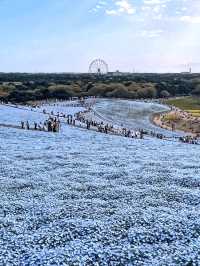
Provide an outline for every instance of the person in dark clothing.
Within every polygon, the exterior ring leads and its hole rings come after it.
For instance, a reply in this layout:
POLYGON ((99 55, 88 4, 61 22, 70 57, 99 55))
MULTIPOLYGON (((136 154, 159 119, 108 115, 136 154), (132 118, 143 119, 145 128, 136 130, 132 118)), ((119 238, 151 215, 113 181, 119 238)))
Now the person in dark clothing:
POLYGON ((30 128, 29 122, 27 120, 26 125, 28 131, 30 128))
POLYGON ((57 132, 57 122, 53 122, 53 132, 57 132))
POLYGON ((25 122, 21 121, 21 128, 24 129, 25 127, 24 128, 24 123, 25 122))
POLYGON ((52 124, 50 120, 48 120, 47 125, 48 132, 51 132, 52 130, 52 124))
POLYGON ((37 130, 37 124, 38 123, 34 122, 34 129, 37 130))
POLYGON ((132 131, 128 130, 127 135, 127 137, 130 137, 131 132, 132 131))
POLYGON ((107 135, 108 133, 108 126, 106 125, 104 130, 107 135))

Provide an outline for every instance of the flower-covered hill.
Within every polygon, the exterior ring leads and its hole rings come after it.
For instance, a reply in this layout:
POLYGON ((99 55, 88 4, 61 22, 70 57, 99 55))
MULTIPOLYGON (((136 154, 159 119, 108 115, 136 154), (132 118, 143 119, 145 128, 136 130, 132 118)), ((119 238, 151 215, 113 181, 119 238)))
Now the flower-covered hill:
POLYGON ((0 128, 0 186, 0 265, 134 265, 198 265, 200 244, 200 210, 199 189, 200 183, 199 174, 200 170, 199 161, 200 151, 198 146, 152 139, 137 140, 102 134, 70 127, 63 125, 61 134, 0 128))

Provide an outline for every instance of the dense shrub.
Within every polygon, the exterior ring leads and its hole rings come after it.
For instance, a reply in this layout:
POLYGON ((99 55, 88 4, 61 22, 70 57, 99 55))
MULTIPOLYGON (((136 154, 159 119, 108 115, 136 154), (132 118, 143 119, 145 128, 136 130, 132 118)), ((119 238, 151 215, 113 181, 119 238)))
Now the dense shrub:
POLYGON ((166 98, 170 97, 170 93, 166 90, 162 90, 160 93, 160 97, 165 98, 166 98))
POLYGON ((24 102, 29 101, 33 100, 31 101, 37 100, 37 99, 34 92, 33 91, 29 91, 23 92, 25 91, 19 91, 15 90, 11 92, 7 98, 7 100, 14 102, 24 102))
POLYGON ((191 92, 193 95, 200 96, 200 84, 198 84, 195 88, 195 89, 191 91, 193 92, 191 92))
POLYGON ((76 95, 76 94, 73 89, 73 87, 69 85, 53 85, 49 87, 48 88, 50 94, 50 98, 67 99, 70 97, 72 97, 76 95))
POLYGON ((88 91, 88 95, 93 95, 105 97, 107 92, 111 91, 113 89, 109 88, 109 86, 105 84, 101 84, 101 83, 99 84, 94 84, 88 91))
POLYGON ((108 97, 121 98, 130 98, 130 95, 127 89, 122 86, 121 88, 117 87, 117 88, 111 91, 106 94, 108 97))
POLYGON ((157 95, 156 89, 152 87, 145 87, 147 88, 142 88, 137 91, 138 97, 139 98, 155 98, 157 95))

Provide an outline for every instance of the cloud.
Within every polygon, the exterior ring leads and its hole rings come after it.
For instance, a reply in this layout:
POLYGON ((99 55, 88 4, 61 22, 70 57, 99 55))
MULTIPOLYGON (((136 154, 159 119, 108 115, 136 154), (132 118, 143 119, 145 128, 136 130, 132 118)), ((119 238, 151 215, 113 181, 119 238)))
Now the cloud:
POLYGON ((170 0, 145 0, 142 2, 146 5, 162 5, 168 2, 170 2, 170 0))
POLYGON ((121 1, 117 1, 116 4, 118 7, 119 5, 119 12, 123 12, 129 14, 134 14, 135 12, 135 8, 126 0, 119 0, 121 1))
POLYGON ((99 5, 105 6, 106 4, 107 6, 107 2, 103 1, 99 1, 99 5))
POLYGON ((118 11, 113 9, 111 10, 107 10, 105 11, 107 15, 118 15, 118 11))
POLYGON ((115 1, 115 4, 116 8, 112 9, 108 9, 105 11, 107 15, 117 15, 126 14, 131 15, 135 13, 136 11, 132 4, 127 0, 118 0, 120 1, 115 1))
POLYGON ((88 11, 91 13, 96 13, 102 9, 104 9, 107 4, 107 2, 105 1, 100 1, 102 0, 98 1, 98 3, 94 6, 96 7, 94 7, 90 10, 88 11))
POLYGON ((155 38, 160 36, 163 32, 163 30, 145 30, 141 32, 141 37, 150 38, 155 38))
POLYGON ((166 13, 167 3, 171 1, 172 0, 143 0, 143 5, 141 7, 142 15, 147 17, 151 20, 160 20, 164 18, 162 17, 166 15, 166 13))
POLYGON ((181 19, 180 20, 184 22, 196 24, 200 24, 200 16, 183 16, 179 18, 181 19))

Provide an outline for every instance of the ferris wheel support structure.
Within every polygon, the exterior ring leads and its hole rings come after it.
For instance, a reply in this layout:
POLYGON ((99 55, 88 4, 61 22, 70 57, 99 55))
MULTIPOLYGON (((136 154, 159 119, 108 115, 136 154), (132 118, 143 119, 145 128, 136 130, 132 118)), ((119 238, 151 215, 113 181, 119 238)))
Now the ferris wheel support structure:
POLYGON ((94 74, 100 75, 107 74, 108 72, 108 65, 104 60, 100 59, 96 59, 92 61, 89 67, 89 73, 94 74))

